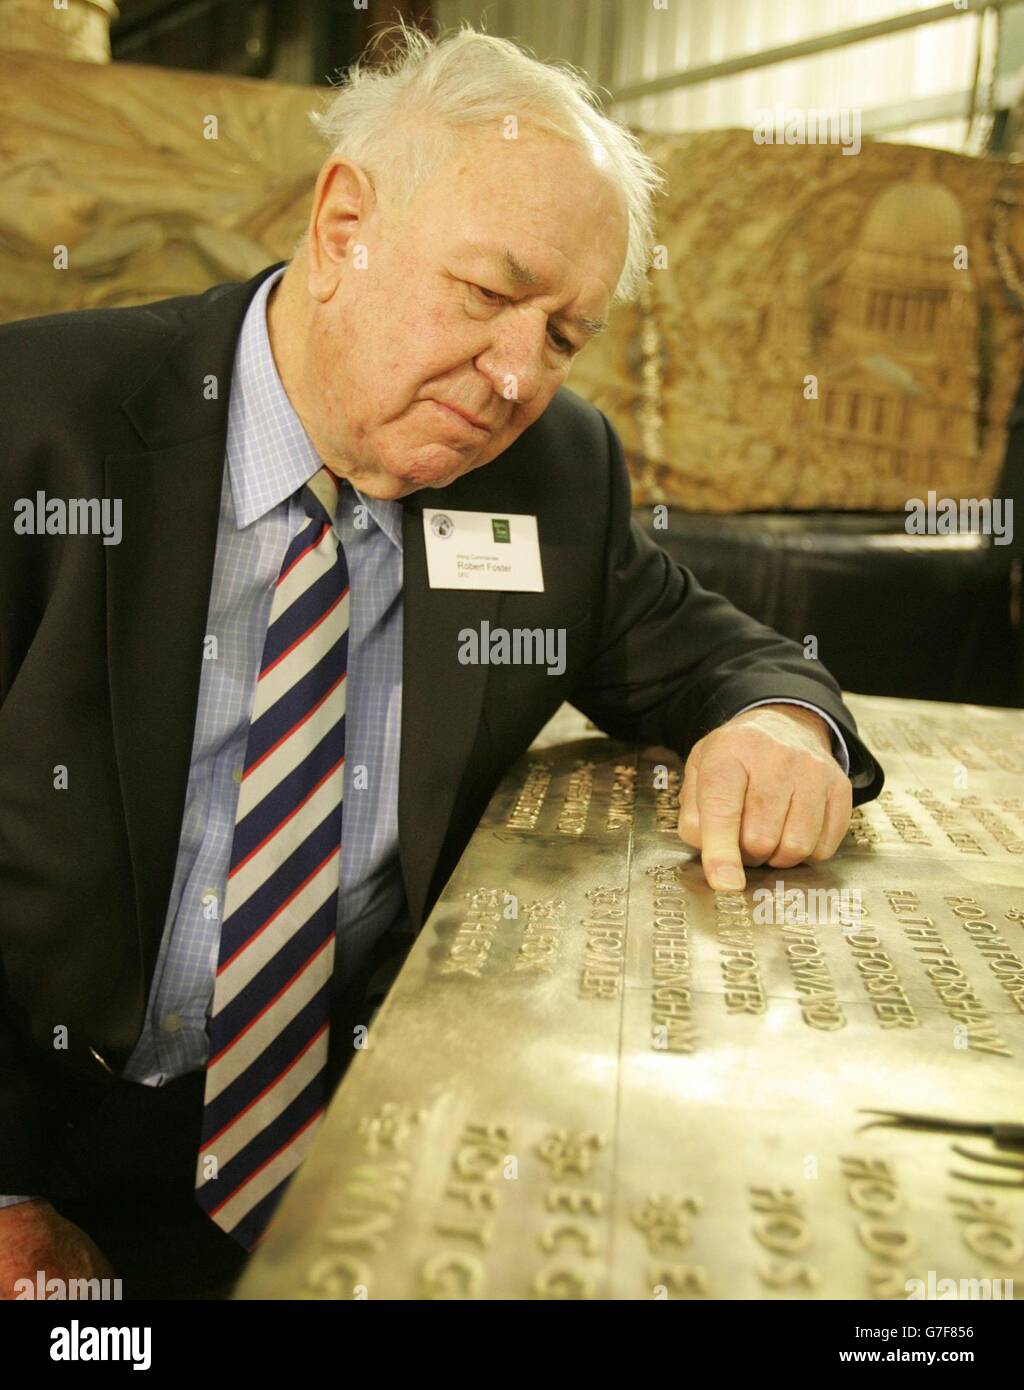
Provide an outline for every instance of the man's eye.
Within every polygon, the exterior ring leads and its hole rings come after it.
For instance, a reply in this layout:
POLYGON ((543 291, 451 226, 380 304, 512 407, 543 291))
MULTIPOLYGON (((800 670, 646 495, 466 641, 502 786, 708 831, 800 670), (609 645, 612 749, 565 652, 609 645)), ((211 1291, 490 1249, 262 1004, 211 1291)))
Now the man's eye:
MULTIPOLYGON (((496 306, 508 302, 508 296, 472 282, 467 282, 474 291, 482 298, 485 303, 496 306)), ((573 355, 575 351, 574 344, 553 328, 549 328, 548 332, 551 340, 557 351, 567 355, 573 355)))
POLYGON ((499 293, 477 284, 472 284, 471 287, 483 297, 486 303, 496 304, 505 302, 507 297, 499 293))

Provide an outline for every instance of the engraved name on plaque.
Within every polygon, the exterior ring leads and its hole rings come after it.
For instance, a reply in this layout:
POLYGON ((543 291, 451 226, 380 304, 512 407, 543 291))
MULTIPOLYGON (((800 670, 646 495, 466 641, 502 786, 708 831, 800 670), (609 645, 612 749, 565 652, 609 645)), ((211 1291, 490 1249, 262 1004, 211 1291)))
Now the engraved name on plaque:
POLYGON ((635 750, 596 736, 532 750, 505 778, 328 1110, 322 1130, 238 1288, 240 1298, 387 1299, 908 1299, 946 1279, 976 1281, 982 1297, 1013 1297, 1013 1281, 1024 1292, 1024 1174, 990 1136, 888 1125, 874 1110, 993 1124, 1024 1121, 1024 714, 851 696, 851 705, 889 774, 883 798, 857 811, 837 859, 795 870, 750 869, 744 892, 713 893, 676 833, 680 761, 665 750, 635 750))

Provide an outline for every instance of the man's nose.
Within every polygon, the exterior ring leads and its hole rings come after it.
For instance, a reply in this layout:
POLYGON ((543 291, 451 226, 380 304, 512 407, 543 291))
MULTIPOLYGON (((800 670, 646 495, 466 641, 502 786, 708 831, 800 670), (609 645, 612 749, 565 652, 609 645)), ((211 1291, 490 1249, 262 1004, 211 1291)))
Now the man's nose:
POLYGON ((530 402, 543 387, 547 372, 543 359, 546 324, 542 315, 495 324, 491 345, 477 360, 478 368, 488 376, 494 390, 504 399, 522 404, 530 402))

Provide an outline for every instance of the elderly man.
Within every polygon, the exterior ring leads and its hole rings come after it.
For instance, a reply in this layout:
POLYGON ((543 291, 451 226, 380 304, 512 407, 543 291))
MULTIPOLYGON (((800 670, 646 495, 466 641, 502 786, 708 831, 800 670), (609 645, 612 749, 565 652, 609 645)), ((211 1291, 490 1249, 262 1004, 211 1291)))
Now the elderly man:
POLYGON ((4 384, 3 509, 14 525, 3 546, 0 627, 0 1065, 0 1280, 8 1297, 36 1281, 116 1273, 128 1294, 216 1295, 261 1236, 384 989, 454 866, 501 775, 566 698, 610 734, 688 753, 678 825, 714 888, 741 889, 744 862, 786 867, 834 854, 855 801, 877 794, 882 778, 826 670, 677 568, 633 523, 620 443, 603 415, 564 389, 573 360, 644 275, 658 175, 630 135, 598 112, 578 77, 537 63, 510 44, 465 30, 439 43, 411 33, 388 66, 354 71, 321 120, 333 148, 316 181, 307 233, 290 263, 195 298, 18 323, 0 330, 4 384), (466 629, 556 633, 557 664, 465 660, 466 629), (117 512, 117 533, 81 534, 65 523, 71 499, 101 499, 117 512), (508 556, 485 575, 452 572, 448 547, 463 527, 464 545, 508 556))

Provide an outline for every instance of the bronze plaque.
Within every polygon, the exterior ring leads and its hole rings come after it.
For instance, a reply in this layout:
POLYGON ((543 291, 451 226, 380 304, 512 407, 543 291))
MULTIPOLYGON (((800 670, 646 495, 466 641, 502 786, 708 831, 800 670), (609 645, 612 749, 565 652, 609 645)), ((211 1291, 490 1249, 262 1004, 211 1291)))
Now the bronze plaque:
POLYGON ((1011 1297, 1024 1286, 1024 1150, 1002 1147, 991 1134, 889 1126, 862 1112, 882 1109, 987 1125, 1024 1122, 1024 714, 854 696, 850 701, 889 778, 882 801, 858 810, 841 853, 827 865, 750 871, 744 893, 713 893, 676 833, 679 759, 661 749, 637 751, 600 737, 535 747, 505 778, 334 1099, 319 1135, 238 1289, 240 1298, 615 1299, 1011 1297))

